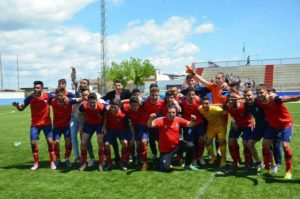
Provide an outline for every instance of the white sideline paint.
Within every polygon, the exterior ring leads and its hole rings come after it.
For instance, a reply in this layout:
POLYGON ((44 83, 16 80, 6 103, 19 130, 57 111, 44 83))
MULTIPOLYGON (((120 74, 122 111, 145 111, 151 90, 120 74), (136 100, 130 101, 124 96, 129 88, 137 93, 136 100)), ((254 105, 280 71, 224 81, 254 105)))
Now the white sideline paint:
POLYGON ((17 111, 11 111, 7 112, 0 112, 0 114, 4 114, 15 113, 17 111))
POLYGON ((196 193, 194 198, 197 199, 202 197, 200 196, 202 196, 206 193, 208 188, 212 182, 213 182, 215 173, 211 173, 213 174, 207 179, 206 183, 205 183, 200 187, 199 188, 197 192, 196 193))

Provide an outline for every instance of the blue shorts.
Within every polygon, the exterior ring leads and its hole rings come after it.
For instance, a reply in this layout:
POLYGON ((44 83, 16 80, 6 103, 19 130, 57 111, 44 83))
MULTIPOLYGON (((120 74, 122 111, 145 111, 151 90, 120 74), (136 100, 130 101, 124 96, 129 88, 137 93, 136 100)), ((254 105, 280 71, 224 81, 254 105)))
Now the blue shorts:
POLYGON ((183 136, 185 141, 192 142, 196 141, 200 138, 198 137, 204 137, 205 131, 204 125, 202 124, 197 126, 191 127, 184 127, 183 130, 183 136))
POLYGON ((83 132, 89 134, 91 137, 96 130, 97 135, 98 134, 102 134, 102 127, 104 126, 100 125, 94 125, 86 123, 84 123, 83 130, 83 132))
POLYGON ((45 137, 48 138, 53 137, 52 125, 48 125, 48 126, 37 127, 35 126, 31 126, 30 131, 30 140, 32 141, 39 140, 39 135, 41 130, 43 130, 45 137))
POLYGON ((281 129, 283 130, 278 130, 271 127, 268 127, 265 132, 264 137, 264 139, 267 139, 272 140, 276 138, 278 138, 284 142, 290 142, 292 135, 292 127, 281 129))
POLYGON ((236 139, 240 137, 241 136, 242 138, 243 140, 248 141, 250 139, 253 129, 252 131, 252 127, 242 127, 240 128, 239 128, 236 130, 235 131, 232 127, 230 130, 229 134, 229 138, 236 138, 236 139), (243 132, 242 136, 241 134, 243 132))
POLYGON ((142 125, 138 125, 138 131, 137 131, 138 133, 136 137, 138 138, 135 138, 139 141, 146 140, 144 139, 148 140, 148 134, 149 128, 146 126, 142 125))
POLYGON ((123 131, 115 130, 109 130, 108 128, 107 133, 105 137, 105 142, 113 143, 116 138, 117 138, 121 141, 125 140, 130 141, 132 138, 132 136, 128 128, 123 131))
POLYGON ((62 134, 63 134, 65 139, 68 138, 72 137, 71 136, 70 128, 68 127, 56 127, 54 128, 53 129, 53 136, 54 140, 59 141, 62 134))
POLYGON ((250 139, 253 140, 257 141, 261 140, 264 135, 265 132, 268 127, 268 125, 267 124, 263 124, 261 125, 256 125, 254 129, 253 130, 252 134, 250 135, 250 139))

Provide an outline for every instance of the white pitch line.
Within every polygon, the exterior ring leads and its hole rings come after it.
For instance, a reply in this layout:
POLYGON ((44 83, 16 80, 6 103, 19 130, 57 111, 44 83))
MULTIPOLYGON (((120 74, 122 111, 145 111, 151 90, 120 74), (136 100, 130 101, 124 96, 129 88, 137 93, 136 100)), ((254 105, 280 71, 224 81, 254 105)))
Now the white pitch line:
POLYGON ((300 127, 300 125, 297 124, 293 124, 293 126, 300 127))
POLYGON ((208 188, 213 181, 214 179, 214 174, 215 176, 214 172, 210 177, 206 182, 207 183, 204 183, 200 188, 199 186, 198 192, 197 190, 195 197, 193 198, 197 199, 202 197, 200 196, 202 196, 206 193, 208 188))
POLYGON ((0 114, 4 114, 15 113, 17 111, 12 111, 8 112, 3 112, 1 113, 0 111, 0 114))

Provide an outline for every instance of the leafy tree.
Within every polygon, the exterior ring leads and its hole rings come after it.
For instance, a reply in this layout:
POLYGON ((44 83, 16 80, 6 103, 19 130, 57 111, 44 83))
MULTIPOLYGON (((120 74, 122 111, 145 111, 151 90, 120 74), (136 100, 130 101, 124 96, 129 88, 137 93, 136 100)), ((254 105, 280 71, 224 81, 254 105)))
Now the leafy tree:
POLYGON ((155 74, 155 69, 153 65, 151 64, 149 60, 145 60, 143 61, 140 59, 134 58, 130 58, 130 60, 127 60, 123 61, 119 64, 115 62, 111 62, 113 63, 109 69, 109 79, 111 80, 120 79, 122 82, 124 86, 126 86, 128 81, 133 80, 134 84, 138 86, 143 85, 143 81, 150 76, 155 74))

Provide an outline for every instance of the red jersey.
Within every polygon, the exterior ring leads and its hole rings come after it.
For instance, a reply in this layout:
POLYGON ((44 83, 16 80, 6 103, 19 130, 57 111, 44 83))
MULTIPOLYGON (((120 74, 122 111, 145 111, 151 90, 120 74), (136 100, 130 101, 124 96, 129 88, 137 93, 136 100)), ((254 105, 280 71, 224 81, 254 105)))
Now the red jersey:
POLYGON ((211 91, 213 104, 225 104, 227 100, 227 97, 222 95, 222 88, 213 83, 209 83, 207 86, 207 88, 211 91))
POLYGON ((142 113, 140 119, 141 124, 147 126, 147 122, 149 118, 150 114, 154 113, 158 114, 157 115, 161 113, 161 111, 164 101, 160 99, 155 103, 153 104, 150 100, 150 98, 147 98, 142 107, 142 113))
POLYGON ((53 127, 69 127, 70 120, 72 109, 72 104, 76 103, 76 101, 70 101, 62 103, 58 103, 57 99, 53 99, 51 102, 52 107, 53 111, 53 127))
POLYGON ((53 99, 53 96, 47 93, 42 93, 40 97, 34 97, 30 96, 26 97, 24 101, 24 105, 26 106, 30 105, 31 113, 31 126, 35 126, 38 127, 51 125, 50 111, 50 107, 49 102, 52 97, 53 99))
POLYGON ((283 130, 281 129, 292 127, 293 120, 285 105, 281 99, 281 97, 276 96, 275 99, 266 104, 261 102, 262 101, 256 100, 256 101, 263 110, 267 121, 268 121, 269 126, 273 128, 279 130, 283 130))
POLYGON ((227 110, 233 118, 238 127, 249 127, 253 126, 254 122, 253 118, 252 118, 251 114, 246 111, 246 108, 244 103, 240 103, 240 106, 235 108, 233 108, 229 106, 227 106, 227 110))
POLYGON ((83 102, 80 106, 79 108, 79 112, 84 113, 84 118, 86 123, 93 125, 102 125, 103 123, 103 116, 102 116, 104 109, 104 104, 97 102, 97 106, 95 110, 93 110, 89 109, 88 104, 87 102, 83 102))
POLYGON ((179 117, 174 117, 176 118, 172 121, 165 117, 161 117, 161 118, 156 119, 152 122, 154 122, 154 128, 158 128, 159 132, 159 139, 158 137, 159 148, 160 152, 165 153, 172 151, 174 149, 178 146, 180 138, 180 128, 182 127, 186 127, 188 123, 188 121, 184 119, 179 117))
POLYGON ((140 123, 141 111, 141 107, 138 107, 140 108, 136 111, 132 111, 130 108, 130 104, 126 103, 124 103, 122 108, 123 108, 124 113, 128 116, 131 121, 132 125, 139 125, 140 123))
POLYGON ((125 126, 127 122, 127 118, 124 112, 120 109, 119 109, 118 113, 115 115, 110 112, 112 111, 108 111, 107 114, 107 129, 111 130, 115 130, 122 131, 125 129, 125 126))
POLYGON ((193 103, 189 104, 185 98, 181 103, 182 109, 182 117, 187 120, 191 120, 191 115, 195 115, 197 117, 196 121, 197 125, 201 124, 203 122, 202 117, 198 109, 200 105, 200 101, 198 100, 194 100, 193 103))

